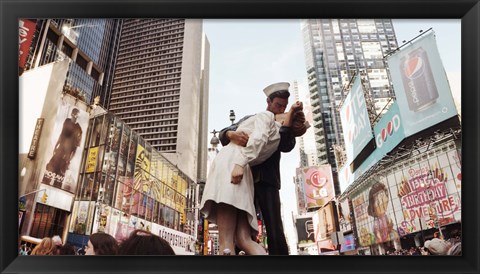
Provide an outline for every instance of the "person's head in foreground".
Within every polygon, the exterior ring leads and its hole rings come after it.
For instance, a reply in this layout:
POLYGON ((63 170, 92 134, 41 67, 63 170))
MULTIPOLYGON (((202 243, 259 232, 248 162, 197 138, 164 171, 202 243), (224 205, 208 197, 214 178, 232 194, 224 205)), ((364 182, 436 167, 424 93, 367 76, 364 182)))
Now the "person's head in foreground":
POLYGON ((100 233, 95 233, 90 236, 89 240, 85 249, 86 252, 85 255, 118 255, 118 243, 114 237, 106 233, 98 232, 100 233))
POLYGON ((123 241, 120 245, 119 252, 120 255, 175 255, 174 251, 168 242, 162 238, 152 233, 145 230, 137 229, 132 232, 128 238, 123 241))
POLYGON ((37 244, 33 250, 32 249, 31 255, 55 255, 57 250, 57 247, 51 237, 46 237, 42 239, 42 240, 38 245, 37 244))
POLYGON ((424 247, 433 255, 447 255, 448 249, 449 251, 450 246, 447 242, 441 239, 437 238, 434 238, 425 242, 424 247))
POLYGON ((59 255, 76 255, 76 254, 74 246, 68 243, 65 243, 59 250, 59 255))

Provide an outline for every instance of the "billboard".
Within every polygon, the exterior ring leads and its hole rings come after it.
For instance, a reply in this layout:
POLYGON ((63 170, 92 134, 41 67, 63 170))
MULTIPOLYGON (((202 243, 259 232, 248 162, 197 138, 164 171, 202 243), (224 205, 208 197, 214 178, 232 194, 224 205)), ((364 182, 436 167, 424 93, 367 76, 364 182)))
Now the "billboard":
POLYGON ((353 206, 360 246, 368 246, 377 243, 381 243, 391 241, 397 239, 398 237, 396 221, 388 187, 388 183, 383 178, 377 177, 370 181, 368 186, 356 196, 352 198, 352 202, 353 206))
POLYGON ((314 227, 312 219, 312 217, 297 217, 295 221, 295 223, 297 234, 298 244, 313 243, 314 243, 315 239, 314 234, 314 227))
POLYGON ((55 120, 53 132, 51 136, 49 149, 46 150, 46 164, 41 183, 46 185, 50 185, 72 193, 76 191, 77 181, 86 135, 89 119, 89 113, 73 105, 64 104, 60 98, 57 104, 59 104, 55 120))
POLYGON ((423 154, 413 157, 407 162, 400 163, 380 176, 375 176, 367 181, 367 186, 352 197, 352 203, 360 246, 367 246, 377 243, 389 241, 408 234, 461 221, 461 164, 459 152, 452 143, 448 143, 427 155, 423 154))
POLYGON ((342 246, 341 244, 340 252, 345 252, 353 250, 355 250, 355 244, 354 235, 352 234, 347 234, 349 235, 344 235, 344 240, 342 246))
POLYGON ((434 36, 433 30, 387 58, 388 63, 395 92, 396 100, 390 107, 388 111, 374 127, 376 149, 353 173, 348 165, 339 170, 340 189, 342 193, 351 184, 392 150, 404 139, 456 115, 457 113, 445 72, 439 55, 434 36))
POLYGON ((412 162, 386 176, 391 189, 394 206, 399 208, 399 213, 396 215, 399 226, 398 230, 400 235, 404 235, 417 231, 445 225, 459 221, 461 221, 461 170, 457 150, 450 148, 445 152, 418 159, 418 161, 412 162))
POLYGON ((342 192, 345 191, 348 186, 354 182, 354 180, 362 175, 383 158, 399 144, 406 137, 404 131, 404 121, 400 113, 399 106, 396 101, 391 104, 389 109, 374 127, 374 131, 376 148, 362 163, 353 173, 348 164, 340 169, 338 174, 340 183, 340 188, 342 192))
POLYGON ((316 211, 314 215, 312 215, 312 220, 313 224, 315 241, 318 242, 322 240, 329 239, 331 234, 336 231, 335 222, 334 217, 335 219, 334 212, 333 203, 328 203, 327 205, 320 209, 316 211))
POLYGON ((24 68, 26 63, 33 37, 35 32, 36 26, 36 20, 23 19, 19 19, 19 68, 21 72, 24 68))
POLYGON ((306 204, 305 189, 305 185, 303 173, 302 168, 296 168, 296 177, 294 178, 295 186, 296 197, 297 205, 297 209, 299 213, 304 212, 306 212, 306 204))
POLYGON ((445 71, 436 44, 434 32, 433 31, 424 35, 390 56, 386 59, 390 72, 396 98, 404 124, 409 126, 404 128, 406 137, 410 136, 431 126, 441 122, 458 114, 457 113, 445 71))
POLYGON ((361 83, 361 77, 356 76, 352 86, 351 90, 345 99, 340 110, 340 114, 344 137, 347 160, 346 164, 350 164, 355 158, 369 142, 373 138, 372 131, 365 100, 363 87, 361 83))
POLYGON ((304 192, 306 204, 306 208, 313 208, 320 207, 324 205, 333 199, 335 195, 334 190, 332 172, 330 165, 323 165, 319 166, 313 166, 304 168, 303 167, 299 173, 302 175, 304 184, 304 192))
POLYGON ((352 228, 352 220, 349 206, 348 199, 344 199, 343 201, 339 201, 337 204, 337 208, 339 224, 339 230, 343 232, 350 231, 352 228))

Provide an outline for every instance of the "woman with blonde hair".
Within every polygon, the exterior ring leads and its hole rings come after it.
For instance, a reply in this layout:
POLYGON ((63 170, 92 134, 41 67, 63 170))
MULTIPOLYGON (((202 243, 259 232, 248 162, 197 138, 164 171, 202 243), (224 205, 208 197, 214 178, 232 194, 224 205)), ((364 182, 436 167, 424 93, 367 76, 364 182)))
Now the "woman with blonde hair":
POLYGON ((37 245, 36 245, 31 254, 32 255, 55 255, 57 250, 57 247, 53 240, 49 237, 46 237, 42 239, 42 241, 37 245))

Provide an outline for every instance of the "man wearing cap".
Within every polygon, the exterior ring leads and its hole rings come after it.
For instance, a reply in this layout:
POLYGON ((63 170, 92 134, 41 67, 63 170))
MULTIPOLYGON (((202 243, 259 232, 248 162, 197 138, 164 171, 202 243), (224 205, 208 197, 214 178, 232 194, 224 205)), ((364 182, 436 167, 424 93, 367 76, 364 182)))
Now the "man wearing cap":
MULTIPOLYGON (((280 142, 277 150, 264 162, 256 166, 252 166, 251 169, 254 181, 255 200, 261 211, 266 226, 269 255, 288 255, 288 247, 285 236, 281 217, 280 198, 279 191, 281 186, 280 175, 280 152, 289 152, 294 148, 296 143, 294 135, 290 127, 282 126, 280 129, 280 142)), ((268 86, 263 90, 267 97, 267 110, 275 114, 280 114, 285 112, 290 94, 288 90, 290 84, 285 82, 279 82, 268 86)), ((237 132, 238 125, 244 120, 252 115, 243 118, 236 123, 220 131, 219 138, 224 147, 231 141, 241 146, 245 146, 248 141, 248 135, 242 132, 237 132)))

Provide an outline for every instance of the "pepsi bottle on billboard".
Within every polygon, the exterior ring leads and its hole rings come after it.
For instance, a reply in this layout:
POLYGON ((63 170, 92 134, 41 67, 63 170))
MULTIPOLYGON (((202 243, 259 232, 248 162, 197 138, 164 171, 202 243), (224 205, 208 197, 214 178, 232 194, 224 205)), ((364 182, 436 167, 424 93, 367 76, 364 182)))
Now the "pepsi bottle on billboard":
POLYGON ((400 59, 400 68, 408 105, 410 110, 416 112, 423 110, 434 104, 439 96, 427 55, 424 49, 421 47, 412 51, 400 59))

